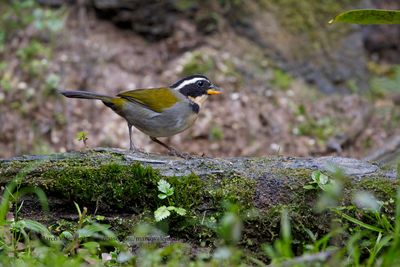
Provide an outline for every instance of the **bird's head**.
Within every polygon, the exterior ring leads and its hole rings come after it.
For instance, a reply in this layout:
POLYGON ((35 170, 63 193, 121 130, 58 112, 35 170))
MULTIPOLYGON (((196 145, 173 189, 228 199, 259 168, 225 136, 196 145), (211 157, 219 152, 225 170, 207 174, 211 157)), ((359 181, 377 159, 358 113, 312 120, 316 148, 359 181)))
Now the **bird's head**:
POLYGON ((187 97, 200 106, 204 103, 208 95, 214 95, 221 94, 221 90, 210 82, 208 78, 202 75, 193 75, 184 78, 178 81, 169 87, 178 91, 182 94, 187 97))

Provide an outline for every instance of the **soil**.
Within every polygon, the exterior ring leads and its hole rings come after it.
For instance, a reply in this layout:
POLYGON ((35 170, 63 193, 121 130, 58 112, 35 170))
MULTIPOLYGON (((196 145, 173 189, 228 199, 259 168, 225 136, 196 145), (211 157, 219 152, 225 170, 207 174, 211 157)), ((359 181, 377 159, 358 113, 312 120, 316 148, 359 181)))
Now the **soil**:
MULTIPOLYGON (((246 39, 225 24, 217 34, 205 35, 199 33, 195 25, 185 18, 178 18, 176 24, 178 28, 170 37, 156 42, 150 42, 130 30, 118 28, 108 21, 98 19, 93 12, 78 13, 71 10, 65 28, 57 39, 50 68, 61 77, 60 88, 88 90, 111 95, 126 90, 170 85, 185 74, 185 70, 193 59, 197 64, 212 65, 205 71, 213 82, 224 90, 224 95, 210 97, 193 127, 185 132, 162 140, 179 150, 198 155, 217 156, 252 156, 275 155, 305 156, 314 155, 337 155, 362 158, 385 143, 392 136, 399 134, 400 110, 389 98, 369 98, 356 94, 337 94, 325 95, 299 77, 287 75, 282 78, 288 85, 280 85, 272 61, 246 39), (354 120, 367 105, 374 111, 358 135, 339 152, 328 151, 327 142, 334 135, 352 130, 354 120)), ((100 102, 68 99, 57 95, 49 98, 42 98, 40 103, 26 114, 15 111, 7 104, 0 107, 0 157, 9 157, 22 154, 59 152, 97 147, 110 147, 129 148, 127 123, 100 102), (75 137, 80 130, 86 132, 88 137, 86 146, 75 137)), ((134 130, 133 136, 135 145, 144 151, 165 152, 164 148, 154 143, 140 131, 134 130)))

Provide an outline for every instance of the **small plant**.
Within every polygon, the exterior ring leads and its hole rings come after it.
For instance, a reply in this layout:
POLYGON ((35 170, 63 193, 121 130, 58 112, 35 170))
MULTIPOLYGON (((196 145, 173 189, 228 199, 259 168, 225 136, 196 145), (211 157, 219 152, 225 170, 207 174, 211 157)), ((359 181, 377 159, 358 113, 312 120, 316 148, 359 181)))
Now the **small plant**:
POLYGON ((293 81, 293 78, 287 73, 282 70, 278 69, 275 69, 273 72, 274 76, 272 80, 271 81, 272 85, 277 88, 285 91, 289 89, 293 81))
POLYGON ((216 68, 214 59, 209 55, 207 54, 201 53, 197 51, 190 54, 185 62, 182 67, 182 75, 189 75, 199 73, 204 73, 206 74, 212 72, 216 68))
POLYGON ((102 224, 95 222, 105 218, 101 216, 96 216, 94 221, 87 213, 87 208, 85 207, 81 210, 78 204, 74 202, 76 208, 78 213, 78 223, 76 227, 76 231, 72 232, 67 230, 63 231, 59 236, 66 241, 68 241, 63 251, 68 255, 75 255, 79 250, 84 248, 88 250, 89 254, 95 254, 99 252, 101 247, 101 241, 108 241, 110 245, 118 246, 119 245, 115 235, 110 229, 110 225, 102 224))
POLYGON ((174 189, 168 182, 163 179, 161 179, 158 183, 158 189, 161 193, 158 194, 158 198, 161 199, 167 199, 168 201, 169 206, 168 207, 164 205, 158 208, 154 213, 154 217, 157 222, 162 220, 170 216, 172 211, 176 212, 178 215, 183 216, 186 214, 186 210, 183 208, 175 207, 170 197, 174 194, 174 189))
POLYGON ((318 188, 325 192, 330 193, 336 191, 337 184, 335 180, 332 179, 318 170, 313 172, 312 171, 311 178, 313 180, 306 185, 302 188, 309 190, 318 189, 318 188))
POLYGON ((87 143, 88 137, 87 132, 83 131, 80 132, 79 131, 76 135, 76 139, 79 141, 82 141, 85 147, 87 147, 87 143))
POLYGON ((275 240, 273 244, 268 244, 264 246, 264 250, 267 256, 271 259, 272 263, 279 263, 283 261, 294 257, 294 253, 292 248, 293 238, 291 234, 291 230, 290 219, 288 211, 284 209, 281 214, 281 235, 279 239, 275 240))
POLYGON ((297 107, 296 115, 301 119, 297 125, 293 129, 293 133, 296 135, 308 136, 316 139, 319 141, 325 142, 327 140, 336 133, 335 121, 330 117, 325 117, 317 118, 306 111, 306 107, 302 104, 297 107))
POLYGON ((212 140, 219 141, 223 139, 224 138, 224 134, 222 129, 218 126, 214 125, 216 126, 214 126, 210 129, 209 138, 212 140))

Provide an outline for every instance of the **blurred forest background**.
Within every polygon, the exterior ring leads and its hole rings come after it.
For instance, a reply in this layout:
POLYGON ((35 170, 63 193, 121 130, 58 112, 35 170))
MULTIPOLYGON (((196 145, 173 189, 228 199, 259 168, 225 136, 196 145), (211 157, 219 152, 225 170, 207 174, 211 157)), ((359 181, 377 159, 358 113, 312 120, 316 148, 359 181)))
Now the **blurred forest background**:
MULTIPOLYGON (((338 13, 353 8, 377 8, 400 9, 400 2, 396 0, 329 0, 323 1, 273 0, 167 0, 163 1, 119 0, 48 0, 0 1, 0 158, 27 153, 45 153, 85 148, 78 137, 85 131, 88 147, 107 146, 127 148, 129 143, 126 122, 99 102, 65 99, 55 91, 60 88, 96 91, 112 95, 125 90, 169 85, 186 74, 203 73, 225 91, 222 96, 209 99, 194 127, 165 141, 183 151, 211 156, 270 155, 310 156, 336 154, 360 158, 394 160, 397 156, 396 147, 400 147, 400 27, 396 25, 382 26, 357 26, 346 24, 328 25, 328 21, 338 13)), ((147 151, 166 152, 139 131, 134 131, 134 141, 137 146, 147 151)))

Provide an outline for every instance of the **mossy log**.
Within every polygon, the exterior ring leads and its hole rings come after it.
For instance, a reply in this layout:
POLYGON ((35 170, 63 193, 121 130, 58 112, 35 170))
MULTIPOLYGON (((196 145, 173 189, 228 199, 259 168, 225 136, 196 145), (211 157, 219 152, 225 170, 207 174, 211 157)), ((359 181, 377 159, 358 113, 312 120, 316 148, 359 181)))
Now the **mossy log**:
POLYGON ((210 239, 216 233, 210 225, 224 213, 226 200, 235 203, 243 214, 244 224, 243 242, 248 246, 270 241, 279 236, 280 211, 284 208, 288 209, 292 220, 293 232, 297 239, 306 239, 305 228, 320 234, 329 230, 331 217, 329 213, 317 213, 314 208, 320 192, 302 187, 311 182, 312 171, 319 170, 328 175, 335 168, 340 168, 347 178, 344 183, 342 204, 350 203, 353 193, 360 190, 371 191, 378 199, 385 200, 394 198, 398 183, 395 171, 382 169, 375 164, 347 158, 332 157, 310 158, 274 157, 264 158, 215 158, 195 157, 187 160, 173 157, 141 153, 135 153, 114 149, 95 149, 90 151, 72 152, 40 156, 25 156, 0 160, 0 184, 4 186, 11 181, 24 169, 26 174, 21 186, 36 186, 42 188, 49 197, 50 213, 43 213, 37 202, 27 199, 23 207, 23 216, 49 223, 58 223, 62 219, 77 219, 73 201, 89 208, 89 213, 96 211, 107 219, 121 235, 130 231, 133 225, 140 221, 152 222, 152 212, 158 207, 167 203, 157 197, 157 181, 162 178, 170 182, 176 191, 170 200, 177 206, 185 208, 189 211, 185 217, 170 217, 170 235, 193 242, 198 242, 210 239))

